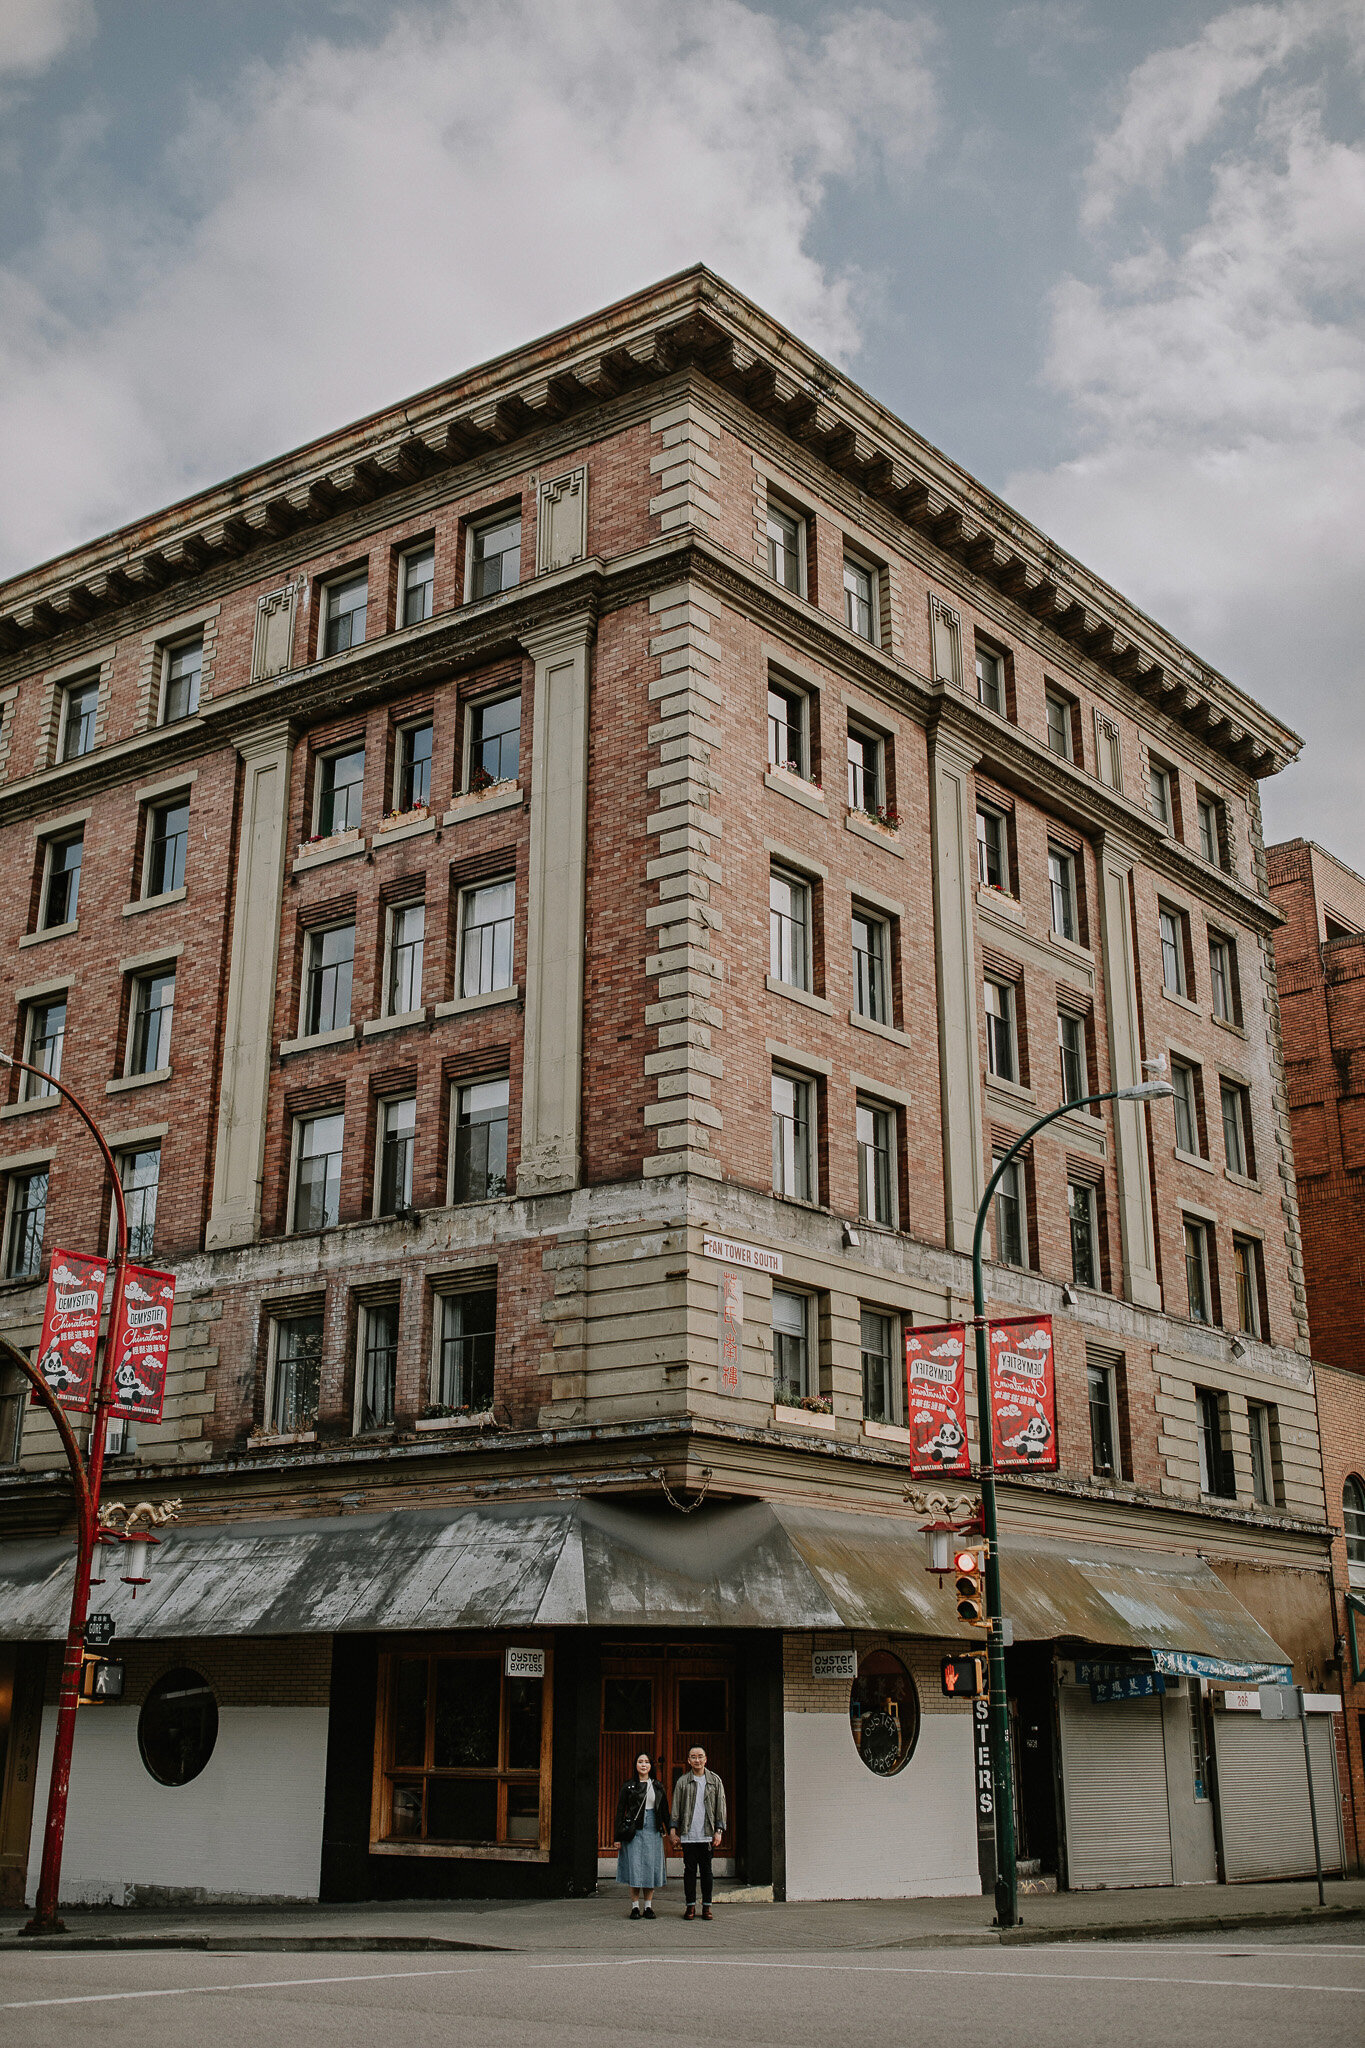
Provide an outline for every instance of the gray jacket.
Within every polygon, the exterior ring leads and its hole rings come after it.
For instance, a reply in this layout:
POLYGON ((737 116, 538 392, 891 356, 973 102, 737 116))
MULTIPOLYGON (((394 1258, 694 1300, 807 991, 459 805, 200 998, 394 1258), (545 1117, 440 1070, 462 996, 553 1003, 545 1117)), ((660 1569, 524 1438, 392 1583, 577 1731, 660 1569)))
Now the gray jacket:
MULTIPOLYGON (((698 1781, 690 1770, 680 1776, 675 1785, 671 1810, 671 1825, 674 1832, 684 1838, 691 1825, 694 1813, 698 1781)), ((704 1777, 705 1825, 708 1838, 725 1831, 727 1824, 727 1811, 724 1787, 720 1777, 708 1767, 704 1777)))

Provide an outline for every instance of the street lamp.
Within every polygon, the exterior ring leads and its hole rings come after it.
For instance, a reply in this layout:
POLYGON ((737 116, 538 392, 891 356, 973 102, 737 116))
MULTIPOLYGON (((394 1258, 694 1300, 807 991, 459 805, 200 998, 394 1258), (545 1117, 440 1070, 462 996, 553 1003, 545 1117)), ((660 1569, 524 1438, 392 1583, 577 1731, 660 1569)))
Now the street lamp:
POLYGON ((1141 1063, 1149 1078, 1133 1085, 1076 1098, 1038 1118, 1003 1154, 986 1186, 977 1213, 973 1243, 973 1298, 977 1383, 982 1525, 986 1543, 985 1587, 989 1661, 989 1734, 996 1820, 997 1871, 995 1889, 997 1925, 1010 1928, 1019 1922, 1015 1814, 1004 1660, 1003 1616, 984 1293, 982 1243, 991 1202, 1006 1168, 1036 1134, 1059 1117, 1075 1109, 1108 1101, 1146 1102, 1174 1096, 1164 1057, 1141 1063))

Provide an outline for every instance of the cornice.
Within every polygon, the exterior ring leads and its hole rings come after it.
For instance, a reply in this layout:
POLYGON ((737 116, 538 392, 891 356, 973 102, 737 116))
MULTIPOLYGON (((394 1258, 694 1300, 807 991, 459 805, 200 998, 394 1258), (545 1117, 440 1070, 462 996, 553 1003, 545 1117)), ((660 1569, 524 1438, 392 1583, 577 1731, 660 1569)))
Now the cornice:
POLYGON ((1275 773, 1297 755, 1300 738, 734 289, 699 265, 568 327, 0 585, 0 649, 36 656, 40 647, 144 594, 189 581, 378 500, 391 501, 425 478, 458 470, 479 456, 521 445, 566 420, 609 419, 612 401, 690 368, 733 396, 888 512, 1252 776, 1275 773))

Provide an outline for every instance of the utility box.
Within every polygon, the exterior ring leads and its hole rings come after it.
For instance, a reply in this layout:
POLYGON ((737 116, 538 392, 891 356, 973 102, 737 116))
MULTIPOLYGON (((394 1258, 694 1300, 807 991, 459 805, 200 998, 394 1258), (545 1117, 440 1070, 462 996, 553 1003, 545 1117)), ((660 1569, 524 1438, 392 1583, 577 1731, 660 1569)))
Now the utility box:
POLYGON ((1300 1696, 1297 1687, 1290 1685, 1263 1684, 1259 1688, 1259 1711, 1262 1719, 1279 1721, 1300 1718, 1300 1696))

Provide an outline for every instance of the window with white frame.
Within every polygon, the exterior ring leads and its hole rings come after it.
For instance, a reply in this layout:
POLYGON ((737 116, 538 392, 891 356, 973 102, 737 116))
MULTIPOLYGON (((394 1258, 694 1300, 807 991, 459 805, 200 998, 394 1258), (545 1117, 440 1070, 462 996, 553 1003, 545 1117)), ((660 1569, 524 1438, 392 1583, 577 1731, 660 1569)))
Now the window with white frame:
POLYGON ((1078 1102, 1088 1093, 1088 1068, 1085 1019, 1067 1011, 1058 1010, 1058 1035, 1062 1101, 1069 1104, 1078 1102))
POLYGON ((1168 992, 1189 999, 1190 995, 1187 956, 1187 921, 1184 911, 1167 904, 1160 904, 1159 909, 1159 931, 1161 950, 1163 988, 1168 992))
POLYGON ((434 1322, 436 1340, 432 1379, 432 1405, 447 1413, 483 1413, 493 1406, 497 1295, 494 1287, 447 1294, 439 1298, 434 1322))
POLYGON ((291 1228, 298 1233, 333 1227, 339 1221, 344 1120, 344 1113, 339 1110, 296 1119, 294 1130, 294 1173, 291 1228))
POLYGON ((1241 1084, 1222 1077, 1220 1081, 1220 1098, 1226 1166, 1230 1173, 1246 1178, 1254 1178, 1255 1168, 1252 1135, 1249 1091, 1241 1084))
POLYGON ((1096 741, 1097 774, 1099 782, 1121 793, 1123 785, 1121 738, 1118 725, 1097 710, 1094 714, 1096 741))
POLYGON ((805 692, 770 678, 767 689, 768 762, 770 766, 780 768, 806 779, 809 775, 809 700, 805 692))
POLYGON ((1353 1586, 1360 1582, 1360 1575, 1365 1572, 1365 1483, 1354 1473, 1347 1477, 1343 1487, 1343 1520, 1348 1568, 1353 1586))
POLYGON ((400 559, 399 622, 405 628, 432 618, 434 607, 434 544, 428 543, 404 553, 400 559))
POLYGON ((1027 1238, 1024 1177, 1020 1161, 1016 1158, 1006 1165, 997 1186, 994 1202, 994 1221, 996 1257, 999 1263, 1021 1268, 1027 1266, 1027 1238))
POLYGON ((331 656, 361 644, 366 636, 368 581, 367 571, 363 571, 324 586, 322 657, 331 656))
POLYGON ((161 1160, 161 1145, 157 1142, 122 1151, 118 1155, 120 1183, 123 1192, 128 1230, 128 1257, 136 1262, 145 1263, 152 1258, 161 1160))
POLYGON ((978 879, 980 884, 1006 893, 1010 891, 1010 870, 1007 823, 1005 817, 995 810, 979 805, 976 814, 976 832, 978 863, 978 879))
POLYGON ((1019 1081, 1017 1043, 1016 991, 1012 983, 987 978, 984 984, 984 1000, 986 1027, 987 1071, 994 1078, 1010 1082, 1019 1081))
POLYGON ((1247 1413, 1251 1459, 1253 1496, 1258 1504, 1269 1507, 1277 1504, 1275 1445, 1278 1417, 1274 1407, 1263 1402, 1247 1401, 1247 1413))
POLYGON ((393 810, 401 815, 429 804, 433 750, 433 722, 427 719, 400 728, 396 736, 394 768, 393 810))
POLYGON ((1149 757, 1149 809, 1154 819, 1168 831, 1173 828, 1172 779, 1170 771, 1155 759, 1149 757))
POLYGON ((811 1396, 811 1297, 793 1290, 774 1286, 772 1298, 772 1318, 774 1373, 774 1400, 778 1405, 795 1406, 811 1396))
POLYGON ((95 743, 95 727, 99 688, 98 677, 92 677, 67 685, 62 695, 60 759, 65 762, 81 757, 92 751, 95 743))
POLYGON ((1075 1285, 1094 1290, 1099 1287, 1098 1239, 1095 1188, 1087 1182, 1070 1179, 1067 1187, 1072 1280, 1075 1285))
POLYGON ((1201 1220, 1187 1217, 1183 1221, 1188 1313, 1192 1320, 1209 1324, 1213 1319, 1209 1226, 1201 1220))
POLYGON ((307 932, 305 942, 306 952, 300 1036, 312 1036, 344 1028, 350 1024, 355 935, 354 923, 307 932))
POLYGON ((422 977, 425 929, 425 906, 421 903, 394 906, 389 910, 385 988, 385 1015, 402 1016, 417 1012, 422 1006, 422 977))
POLYGON ((451 1201, 457 1204, 499 1199, 507 1194, 508 1150, 509 1078, 505 1075, 457 1084, 453 1087, 451 1201))
POLYGON ((843 566, 843 580, 846 625, 865 640, 875 645, 878 640, 878 571, 846 554, 843 566))
POLYGON ((175 969, 167 967, 134 976, 131 987, 129 1032, 126 1068, 126 1075, 147 1075, 169 1070, 176 981, 175 969))
POLYGON ((413 1204, 413 1177, 416 1129, 416 1098, 411 1093, 381 1101, 378 1107, 376 1214, 383 1217, 411 1211, 413 1204))
POLYGON ((769 497, 766 518, 767 562, 769 575, 787 590, 799 595, 805 592, 805 522, 801 517, 769 497))
POLYGON ((1075 856, 1064 848, 1050 844, 1048 850, 1048 868, 1052 930, 1058 936, 1074 943, 1079 941, 1079 924, 1075 856))
POLYGON ((460 901, 460 995, 466 999, 513 986, 513 949, 515 906, 515 881, 510 877, 464 889, 460 901))
POLYGON ((1222 1022, 1240 1023, 1240 999, 1234 943, 1228 937, 1209 931, 1209 954, 1211 1005, 1214 1016, 1222 1022))
POLYGON ((26 1007, 23 1058, 39 1072, 21 1074, 20 1100, 34 1100, 55 1094, 54 1081, 60 1078, 67 1020, 67 993, 63 992, 30 1002, 26 1007))
POLYGON ((1087 1359, 1087 1378, 1093 1474, 1098 1477, 1118 1479, 1122 1476, 1120 1468, 1116 1368, 1113 1364, 1087 1359))
POLYGON ((905 1378, 900 1339, 900 1317, 875 1308, 860 1307, 860 1335, 864 1420, 896 1427, 905 1427, 905 1378))
POLYGON ((360 829, 366 750, 361 746, 321 757, 317 762, 314 830, 317 837, 325 837, 360 829))
POLYGON ((874 1022, 891 1024, 890 983, 890 929, 885 919, 856 905, 852 912, 851 928, 854 972, 854 1007, 857 1014, 874 1022))
POLYGON ((519 742, 521 715, 521 693, 514 694, 472 704, 467 713, 469 738, 468 785, 469 791, 478 791, 499 784, 516 784, 519 772, 519 742))
POLYGON ((39 929, 49 930, 76 922, 83 860, 83 833, 46 840, 44 844, 42 883, 41 887, 39 929))
POLYGON ((8 1179, 8 1209, 5 1251, 5 1277, 10 1280, 36 1279, 40 1271, 49 1187, 49 1163, 10 1173, 8 1179))
POLYGON ((1257 1339, 1263 1336, 1261 1308, 1262 1259, 1260 1242, 1255 1239, 1233 1234, 1233 1265, 1236 1290, 1238 1328, 1257 1339))
POLYGON ((143 895, 149 899, 181 889, 184 885, 188 842, 189 796, 185 794, 149 806, 146 818, 146 848, 143 895))
POLYGON ((859 1215, 861 1220, 889 1228, 895 1225, 894 1189, 895 1185, 895 1113, 884 1105, 859 1098, 856 1104, 856 1128, 859 1186, 859 1215))
POLYGON ((850 724, 847 737, 847 801, 850 810, 875 817, 885 805, 884 780, 882 770, 882 741, 872 734, 850 724))
POLYGON ((502 514, 472 528, 469 543, 469 582, 470 602, 495 595, 520 584, 522 522, 519 510, 511 514, 502 514))
POLYGON ((1222 868, 1226 866, 1225 849, 1226 834, 1224 829, 1225 813, 1221 800, 1200 791, 1197 795, 1197 808, 1199 851, 1203 859, 1211 865, 1222 868))
POLYGON ((161 724, 170 724, 195 714, 199 708, 203 661, 203 637, 198 635, 163 650, 163 670, 161 724))
POLYGON ((999 652, 977 641, 975 651, 975 664, 978 700, 984 708, 1003 715, 1005 708, 1005 660, 999 652))
POLYGON ((318 1313, 278 1318, 272 1326, 271 1382, 266 1412, 270 1433, 285 1435, 305 1433, 315 1428, 319 1405, 324 1317, 318 1313))
POLYGON ((815 1201, 813 1108, 815 1099, 815 1085, 810 1079, 775 1068, 771 1078, 773 1191, 776 1195, 804 1202, 815 1201))
POLYGON ((1052 690, 1047 690, 1045 697, 1047 742, 1050 750, 1059 757, 1069 760, 1074 759, 1073 702, 1052 690))
POLYGON ((1196 1388, 1196 1402, 1201 1492, 1211 1497, 1233 1499, 1236 1492, 1233 1458, 1227 1440, 1223 1397, 1214 1389, 1196 1388))
POLYGON ((1173 1106, 1176 1150, 1197 1157, 1202 1157, 1200 1122, 1198 1110, 1199 1078, 1196 1068, 1187 1061, 1173 1059, 1171 1063, 1171 1081, 1174 1091, 1173 1106))
POLYGON ((355 1425, 358 1433, 370 1433, 391 1428, 394 1420, 399 1329, 399 1303, 394 1300, 362 1304, 358 1318, 358 1351, 355 1425))
POLYGON ((812 891, 806 882, 782 869, 774 867, 770 870, 770 973, 774 980, 801 990, 809 990, 811 985, 811 925, 812 891))

